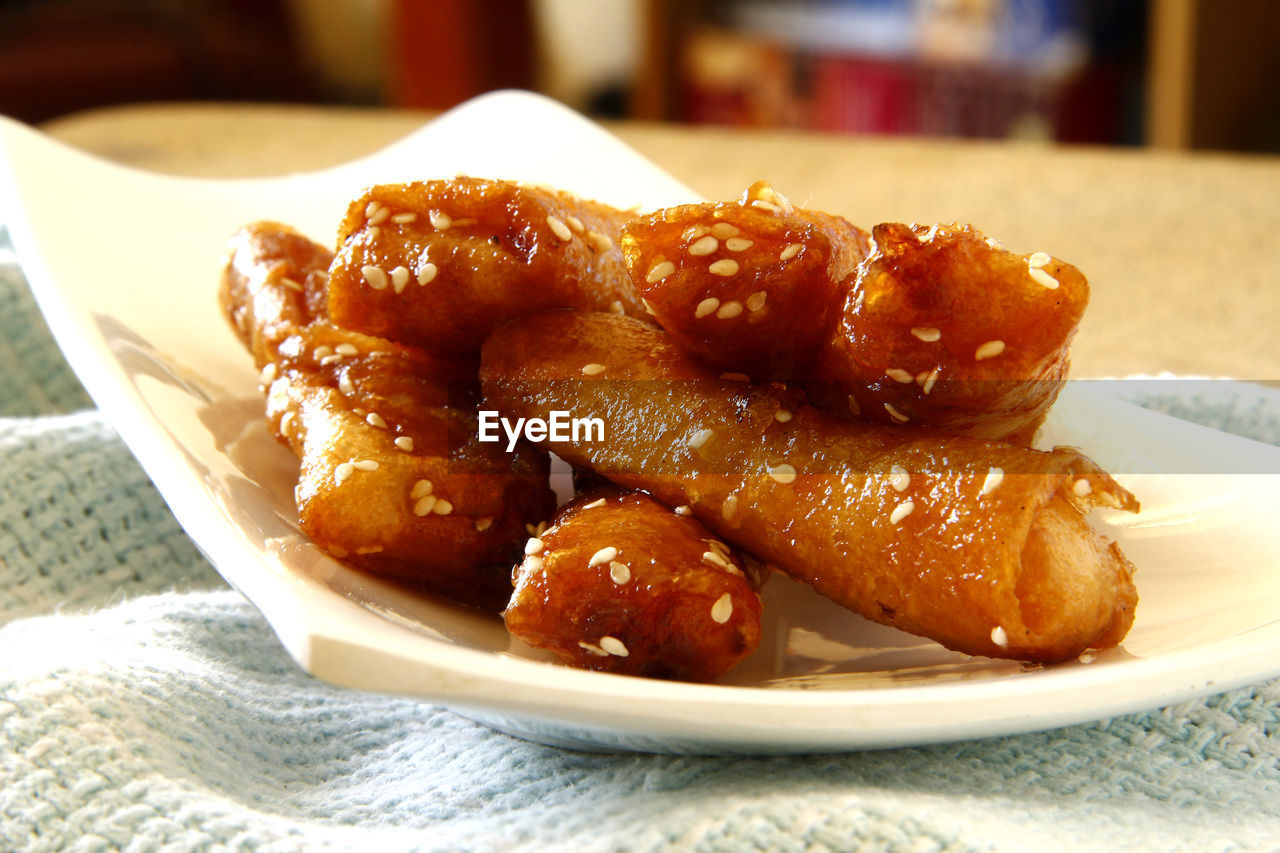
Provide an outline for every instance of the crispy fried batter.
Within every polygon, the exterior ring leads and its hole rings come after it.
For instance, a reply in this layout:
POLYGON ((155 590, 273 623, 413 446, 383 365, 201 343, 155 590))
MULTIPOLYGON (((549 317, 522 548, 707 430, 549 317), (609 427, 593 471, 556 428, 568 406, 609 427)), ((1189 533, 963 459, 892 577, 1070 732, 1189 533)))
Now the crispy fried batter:
POLYGON ((836 420, 806 405, 795 409, 773 389, 722 380, 684 355, 661 331, 623 317, 555 311, 517 321, 497 331, 484 347, 481 372, 485 403, 509 417, 548 417, 552 409, 605 418, 605 440, 546 444, 572 464, 589 466, 622 486, 644 489, 668 505, 688 504, 696 517, 716 533, 869 619, 911 631, 966 653, 1039 661, 1067 660, 1087 648, 1115 646, 1131 626, 1136 597, 1129 564, 1116 548, 1101 542, 1083 522, 1082 512, 1094 503, 1136 511, 1137 501, 1088 459, 1066 447, 1045 453, 994 442, 836 420), (584 378, 583 364, 605 366, 584 378))
POLYGON ((1069 346, 1088 300, 1088 283, 1076 267, 1044 254, 1018 255, 992 244, 973 226, 915 226, 883 224, 873 228, 875 248, 846 295, 839 319, 822 352, 810 392, 815 402, 833 414, 884 423, 935 426, 955 433, 1028 444, 1056 398, 1068 370, 1069 346))
POLYGON ((760 636, 761 603, 740 556, 691 517, 681 515, 641 493, 620 494, 612 487, 587 492, 560 510, 551 526, 527 543, 524 560, 516 570, 516 589, 504 617, 509 631, 529 644, 552 651, 564 662, 579 667, 633 675, 707 682, 734 667, 757 646, 760 636))
POLYGON ((547 484, 547 456, 526 446, 509 456, 476 441, 475 364, 437 359, 417 349, 333 327, 315 307, 329 254, 284 226, 261 222, 236 235, 221 294, 224 310, 261 361, 263 382, 268 386, 267 417, 271 430, 301 458, 300 480, 295 493, 302 530, 323 550, 351 564, 485 609, 500 610, 510 592, 509 567, 523 537, 524 523, 548 517, 555 502, 547 484))
POLYGON ((340 249, 330 270, 329 313, 337 325, 439 352, 464 355, 476 354, 489 331, 506 319, 539 310, 562 307, 643 315, 643 308, 627 274, 618 245, 618 230, 631 214, 562 192, 505 181, 461 178, 372 187, 351 204, 339 233, 340 249))
POLYGON ((867 251, 869 235, 840 217, 795 207, 763 181, 750 186, 739 202, 705 203, 668 208, 635 220, 622 228, 621 242, 632 280, 661 326, 685 349, 707 364, 724 371, 745 373, 754 379, 807 379, 818 347, 827 336, 838 310, 842 283, 851 276, 867 251))

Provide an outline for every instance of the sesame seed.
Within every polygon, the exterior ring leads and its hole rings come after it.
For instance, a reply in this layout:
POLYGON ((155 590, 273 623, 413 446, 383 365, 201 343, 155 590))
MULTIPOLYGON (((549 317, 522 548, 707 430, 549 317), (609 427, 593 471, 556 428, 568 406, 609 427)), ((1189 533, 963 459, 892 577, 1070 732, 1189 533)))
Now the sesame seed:
POLYGON ((366 205, 365 212, 366 219, 374 216, 381 207, 381 205, 376 200, 372 200, 366 205))
POLYGON ((731 597, 729 593, 725 593, 718 598, 711 608, 711 619, 718 624, 723 624, 727 622, 732 615, 733 607, 731 597))
POLYGON ((899 465, 893 465, 890 470, 889 481, 890 485, 898 492, 903 492, 909 487, 910 481, 910 476, 906 469, 899 465))
POLYGON ((736 236, 740 233, 740 229, 736 226, 727 222, 719 222, 712 226, 710 233, 717 238, 722 240, 732 238, 736 236))
POLYGON ((621 300, 614 300, 610 305, 609 309, 611 313, 620 314, 625 314, 625 309, 621 300))
POLYGON ((369 412, 365 419, 368 424, 376 428, 383 429, 387 429, 387 424, 384 418, 375 412, 369 412))
POLYGON ((343 462, 336 467, 334 474, 336 483, 340 485, 355 472, 355 467, 349 462, 343 462))
POLYGON ((712 297, 708 297, 699 302, 695 309, 694 315, 696 319, 701 319, 714 313, 719 307, 720 303, 719 299, 712 297))
POLYGON ((526 523, 525 528, 526 532, 532 537, 534 536, 538 536, 539 534, 535 527, 532 523, 526 523))
POLYGON ((1082 497, 1091 493, 1092 487, 1088 479, 1082 477, 1075 480, 1071 489, 1075 495, 1082 497))
POLYGON ((584 232, 584 226, 582 222, 578 217, 571 215, 566 215, 566 221, 572 230, 580 234, 584 232))
POLYGON ((398 436, 394 441, 395 446, 402 451, 407 452, 412 452, 414 448, 414 441, 412 437, 408 436, 398 436))
POLYGON ((710 273, 723 277, 728 277, 737 274, 739 270, 739 266, 738 262, 732 259, 720 259, 709 265, 708 270, 710 273))
POLYGON ((793 414, 789 410, 782 409, 774 413, 774 419, 780 423, 786 423, 792 420, 793 414))
POLYGON ((584 375, 593 376, 600 374, 606 370, 606 366, 599 363, 589 363, 582 367, 581 371, 584 375))
POLYGON ((384 207, 378 207, 373 214, 368 217, 368 224, 374 227, 390 217, 390 210, 384 207))
POLYGON ((767 468, 768 475, 777 482, 781 484, 790 484, 796 479, 797 473, 795 469, 791 464, 783 463, 775 467, 767 468))
POLYGON ((396 294, 402 293, 409 280, 410 272, 405 266, 397 266, 390 271, 391 285, 396 294))
POLYGON ((726 557, 729 556, 730 552, 729 548, 725 543, 715 539, 705 540, 713 550, 726 557))
POLYGON ((600 498, 582 506, 582 510, 597 508, 605 505, 607 502, 607 498, 600 498))
POLYGON ((438 269, 437 265, 431 262, 427 262, 417 273, 417 279, 420 285, 424 285, 428 284, 435 279, 438 273, 438 269))
POLYGON ((745 238, 735 237, 725 241, 725 248, 730 251, 735 252, 741 252, 750 248, 754 245, 754 241, 745 238))
POLYGON ((749 296, 746 301, 747 309, 752 312, 757 312, 763 308, 767 299, 767 292, 763 290, 754 293, 749 296))
POLYGON ((717 551, 713 549, 705 552, 701 555, 701 560, 722 569, 728 568, 730 565, 729 561, 721 554, 717 551))
POLYGON ((301 292, 304 290, 304 286, 299 282, 291 278, 285 276, 281 276, 278 282, 288 289, 297 292, 301 292))
POLYGON ((358 470, 368 472, 374 471, 379 469, 379 464, 376 460, 368 459, 363 460, 354 460, 350 463, 358 470))
POLYGON ((760 209, 768 211, 777 214, 781 214, 782 210, 779 206, 762 199, 756 199, 751 202, 751 206, 760 209))
POLYGON ((1028 266, 1033 269, 1042 268, 1052 262, 1052 257, 1048 254, 1044 252, 1035 252, 1028 257, 1028 266))
POLYGON ((922 387, 922 393, 928 395, 933 388, 937 380, 940 368, 935 366, 925 378, 922 387))
POLYGON ((545 532, 548 527, 548 522, 544 520, 541 521, 534 527, 532 535, 539 537, 545 532))
POLYGON ((280 432, 287 437, 291 435, 294 424, 295 414, 293 411, 287 411, 281 418, 279 426, 280 432))
POLYGON ((673 511, 676 515, 684 517, 690 516, 692 513, 691 507, 687 505, 680 505, 675 507, 673 511))
POLYGON ((656 315, 656 311, 652 303, 647 299, 642 297, 641 301, 644 308, 646 312, 650 315, 656 315))
POLYGON ((342 360, 342 356, 337 354, 333 354, 321 358, 319 362, 320 366, 329 366, 342 360))
POLYGON ((740 316, 743 312, 743 306, 740 302, 734 301, 723 302, 716 312, 716 317, 720 319, 732 319, 740 316))
POLYGON ((594 656, 607 657, 608 653, 598 646, 587 642, 579 641, 578 646, 594 656))
POLYGON ((416 221, 418 215, 414 212, 403 212, 391 216, 390 218, 393 223, 400 224, 407 224, 416 221))
POLYGON ((1111 491, 1103 491, 1098 493, 1099 498, 1108 506, 1112 508, 1120 508, 1120 501, 1111 491))
POLYGON ((705 225, 693 225, 688 227, 682 232, 681 239, 688 241, 697 239, 710 232, 710 229, 705 225))
POLYGON ((984 496, 991 493, 995 489, 1002 483, 1004 476, 1003 468, 997 467, 991 467, 988 472, 983 482, 980 492, 980 496, 984 496))
POLYGON ((909 421, 909 417, 898 410, 890 402, 886 402, 882 405, 886 411, 891 417, 899 422, 905 422, 909 421))
POLYGON ((750 378, 747 374, 736 372, 726 372, 719 375, 722 380, 745 383, 750 382, 750 378))
POLYGON ((447 214, 443 212, 434 210, 429 213, 429 220, 434 229, 441 230, 447 230, 453 223, 452 218, 447 214))
POLYGON ((259 374, 259 383, 263 385, 268 385, 276 378, 278 371, 278 365, 274 362, 269 362, 264 365, 259 374))
POLYGON ((366 234, 372 239, 376 239, 380 234, 381 230, 378 225, 369 225, 366 230, 366 234))
POLYGON ((935 342, 941 339, 941 332, 938 328, 932 327, 914 327, 910 329, 911 334, 923 342, 935 342))
POLYGON ((779 256, 780 260, 785 262, 796 256, 800 252, 803 247, 802 244, 796 243, 791 243, 783 249, 779 256))
POLYGON ((1059 281, 1050 274, 1044 270, 1036 267, 1031 267, 1028 271, 1031 279, 1044 288, 1052 290, 1059 288, 1059 281))
POLYGON ((545 543, 539 538, 530 538, 526 543, 524 547, 524 555, 529 556, 537 554, 545 549, 545 543))
POLYGON ((889 368, 885 370, 886 376, 900 383, 908 384, 914 381, 914 378, 910 372, 900 368, 889 368))
POLYGON ((703 256, 708 255, 716 251, 719 246, 719 242, 714 236, 706 235, 695 241, 688 249, 689 254, 695 256, 703 256))
POLYGON ((420 479, 413 486, 410 493, 410 498, 416 500, 432 493, 434 487, 431 481, 424 479, 420 479))
POLYGON ((624 563, 617 561, 612 561, 609 565, 611 580, 616 584, 621 585, 627 583, 631 577, 631 572, 629 567, 624 563))
POLYGON ((896 525, 912 513, 915 507, 914 502, 909 499, 900 503, 894 508, 889 517, 890 523, 896 525))
POLYGON ((355 393, 355 386, 347 373, 343 373, 339 378, 338 385, 340 392, 345 395, 350 395, 355 393))
POLYGON ((435 504, 432 511, 437 515, 445 516, 451 514, 453 509, 453 505, 450 501, 443 499, 439 499, 435 504))
POLYGON ((562 241, 569 241, 572 237, 572 232, 564 221, 555 216, 550 215, 546 217, 546 222, 555 236, 562 241))
POLYGON ((487 530, 492 526, 494 519, 491 517, 485 517, 474 520, 474 527, 477 532, 483 532, 487 530))
POLYGON ((612 561, 618 556, 619 550, 615 547, 609 546, 599 550, 589 559, 588 566, 593 567, 600 564, 612 561))
POLYGON ((351 343, 345 342, 338 345, 333 349, 337 353, 346 356, 350 356, 359 355, 359 349, 351 343))
POLYGON ((651 284, 660 281, 675 272, 675 264, 669 261, 661 261, 653 266, 649 271, 646 277, 646 282, 651 284))
POLYGON ((688 446, 694 449, 698 449, 705 445, 710 438, 714 435, 714 430, 707 428, 696 431, 687 441, 688 446))
POLYGON ((595 230, 587 231, 586 238, 589 243, 597 252, 602 253, 611 249, 613 245, 612 240, 604 234, 595 230))
POLYGON ((975 360, 979 361, 1000 355, 1005 350, 1005 344, 1000 339, 986 342, 979 346, 975 352, 975 360))
POLYGON ((354 553, 358 555, 367 555, 379 553, 384 550, 384 546, 380 545, 368 545, 364 546, 360 546, 355 549, 354 553))
POLYGON ((625 645, 619 640, 611 636, 603 636, 599 642, 599 647, 607 653, 611 655, 622 657, 627 657, 629 652, 625 645))
POLYGON ((739 498, 735 495, 730 495, 724 501, 721 507, 721 517, 727 521, 732 519, 736 512, 739 502, 739 498))
POLYGON ((361 267, 361 272, 368 285, 375 290, 384 290, 388 285, 388 280, 385 272, 378 267, 371 265, 361 267))
POLYGON ((529 572, 538 572, 543 570, 544 562, 542 558, 538 556, 526 556, 523 561, 521 567, 529 572))
POLYGON ((1008 636, 1006 630, 1001 626, 996 626, 991 631, 990 636, 993 643, 1001 648, 1008 648, 1008 636))
POLYGON ((853 394, 849 394, 847 397, 847 405, 849 410, 852 415, 856 416, 861 414, 861 408, 853 394))

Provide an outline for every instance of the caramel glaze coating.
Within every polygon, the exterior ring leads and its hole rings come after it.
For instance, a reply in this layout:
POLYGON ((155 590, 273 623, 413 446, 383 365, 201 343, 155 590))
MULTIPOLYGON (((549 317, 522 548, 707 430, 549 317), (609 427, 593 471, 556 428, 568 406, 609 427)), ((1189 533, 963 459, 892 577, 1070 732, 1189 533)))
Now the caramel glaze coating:
POLYGON ((553 409, 605 419, 605 441, 545 443, 572 464, 589 466, 619 485, 645 490, 667 505, 688 504, 696 518, 723 538, 869 619, 925 636, 962 652, 1034 661, 1057 661, 1120 642, 1131 625, 1136 598, 1130 565, 1115 546, 1100 541, 1084 522, 1083 511, 1095 503, 1136 511, 1137 501, 1086 457, 1067 447, 1044 452, 921 429, 907 430, 834 419, 810 406, 794 406, 774 388, 722 380, 684 354, 663 332, 621 316, 549 311, 498 329, 483 348, 481 374, 484 402, 509 417, 547 417, 553 409), (606 366, 601 373, 585 378, 580 369, 589 362, 606 366))
POLYGON ((475 364, 437 359, 420 350, 334 327, 309 303, 310 288, 299 290, 288 282, 306 282, 320 290, 329 253, 284 227, 262 222, 237 233, 220 296, 229 320, 246 317, 241 335, 255 351, 267 390, 266 416, 270 430, 299 456, 301 463, 296 495, 301 529, 323 550, 353 566, 489 610, 500 611, 511 591, 508 568, 518 552, 526 521, 550 517, 555 500, 547 484, 547 455, 525 446, 511 456, 477 440, 475 364))
POLYGON ((957 434, 1029 444, 1058 394, 1069 367, 1069 346, 1089 299, 1087 280, 1076 267, 1045 255, 1018 255, 993 245, 973 226, 913 226, 881 223, 873 229, 875 247, 845 296, 838 320, 821 353, 809 392, 815 403, 834 415, 900 425, 935 426, 957 434))
POLYGON ((807 378, 818 349, 836 319, 843 281, 851 277, 868 250, 869 234, 837 216, 795 207, 763 181, 755 183, 738 202, 705 203, 667 208, 625 224, 620 237, 631 280, 660 324, 681 347, 712 367, 762 380, 791 380, 807 378))
POLYGON ((618 231, 632 214, 561 192, 512 182, 462 178, 370 187, 350 205, 339 233, 340 248, 330 270, 328 310, 335 324, 445 354, 475 355, 489 332, 505 319, 535 311, 561 307, 644 315, 642 304, 629 279, 618 244, 618 231))
POLYGON ((509 632, 533 646, 550 650, 563 662, 577 667, 630 675, 706 682, 732 669, 759 645, 761 602, 740 555, 691 517, 681 516, 644 494, 605 487, 583 494, 561 509, 547 530, 529 541, 524 560, 515 570, 515 592, 504 615, 509 632))

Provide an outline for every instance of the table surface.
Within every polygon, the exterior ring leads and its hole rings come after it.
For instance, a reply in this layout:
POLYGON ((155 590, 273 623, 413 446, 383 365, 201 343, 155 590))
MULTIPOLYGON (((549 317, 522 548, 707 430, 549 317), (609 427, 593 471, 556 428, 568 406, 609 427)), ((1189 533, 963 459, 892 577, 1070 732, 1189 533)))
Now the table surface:
MULTIPOLYGON (((1069 148, 1019 143, 840 137, 791 132, 613 122, 605 125, 620 138, 709 199, 736 198, 752 180, 767 179, 796 203, 838 213, 865 227, 884 221, 972 223, 1017 252, 1043 250, 1077 264, 1090 279, 1093 299, 1073 349, 1073 376, 1084 377, 1169 373, 1230 377, 1280 384, 1280 347, 1274 339, 1280 318, 1280 158, 1242 155, 1177 154, 1134 149, 1069 148)), ((102 109, 58 119, 41 128, 66 142, 113 160, 160 172, 215 177, 246 177, 319 169, 367 154, 408 134, 432 116, 416 112, 298 105, 158 104, 102 109)))

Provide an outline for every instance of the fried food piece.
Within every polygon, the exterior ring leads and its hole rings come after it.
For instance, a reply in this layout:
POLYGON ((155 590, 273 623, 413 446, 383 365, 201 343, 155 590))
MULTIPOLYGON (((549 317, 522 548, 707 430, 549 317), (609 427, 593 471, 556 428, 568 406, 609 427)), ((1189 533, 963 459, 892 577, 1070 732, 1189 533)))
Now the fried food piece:
POLYGON ((547 417, 553 409, 606 419, 604 441, 553 441, 544 444, 574 465, 587 465, 619 485, 643 489, 667 505, 688 505, 697 519, 725 539, 867 618, 924 636, 966 653, 1045 662, 1068 659, 1088 648, 1117 645, 1132 623, 1136 596, 1127 559, 1088 528, 1082 513, 1096 503, 1136 512, 1137 500, 1088 459, 1070 448, 1041 452, 996 442, 838 420, 808 406, 795 407, 772 388, 722 380, 687 356, 661 331, 618 316, 557 312, 525 318, 495 332, 483 349, 481 372, 484 403, 509 417, 547 417))
POLYGON ((283 280, 312 283, 320 291, 326 253, 318 247, 308 252, 305 238, 279 226, 261 223, 238 233, 220 296, 229 318, 246 317, 244 336, 264 360, 260 378, 268 388, 266 411, 269 428, 301 458, 296 497, 301 528, 321 549, 361 569, 412 584, 468 604, 495 611, 502 609, 511 591, 509 568, 524 537, 524 523, 549 517, 555 502, 547 483, 546 455, 526 446, 509 455, 477 440, 475 364, 439 360, 420 350, 333 327, 306 302, 310 287, 298 290, 283 280))
POLYGON ((668 207, 623 226, 621 243, 633 283, 660 324, 681 347, 717 370, 743 373, 755 379, 807 379, 818 348, 834 323, 844 280, 850 278, 868 250, 869 234, 837 216, 795 207, 765 182, 756 182, 739 201, 668 207))
POLYGON ((622 494, 608 487, 583 494, 560 510, 550 527, 526 544, 524 561, 515 569, 515 592, 503 617, 510 632, 531 645, 549 650, 569 665, 614 673, 694 681, 709 681, 733 668, 759 645, 761 602, 741 557, 698 522, 636 492, 622 494))
POLYGON ((1069 346, 1088 301, 1087 280, 1076 267, 1045 254, 1017 255, 995 245, 973 226, 913 226, 882 223, 873 229, 875 248, 846 295, 837 324, 822 351, 810 393, 817 404, 833 414, 884 423, 934 426, 959 434, 1029 444, 1056 397, 1069 367, 1069 346))
POLYGON ((337 325, 443 353, 474 356, 490 331, 504 320, 534 311, 555 308, 573 308, 643 315, 643 307, 630 282, 617 241, 619 228, 632 214, 561 192, 512 182, 463 178, 371 187, 350 205, 339 232, 340 248, 330 270, 328 313, 337 325))

